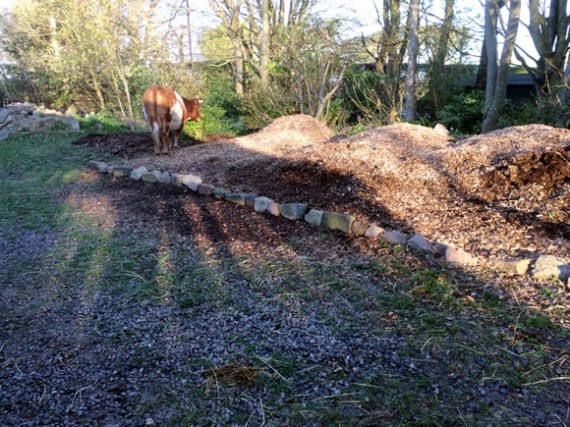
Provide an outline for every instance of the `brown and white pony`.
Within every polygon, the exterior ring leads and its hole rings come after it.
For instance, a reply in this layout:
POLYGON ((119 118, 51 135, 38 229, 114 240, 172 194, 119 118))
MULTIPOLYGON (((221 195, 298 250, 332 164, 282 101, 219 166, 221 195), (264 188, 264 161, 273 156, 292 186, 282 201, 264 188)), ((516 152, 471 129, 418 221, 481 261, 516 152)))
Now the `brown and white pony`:
POLYGON ((154 143, 154 153, 159 156, 163 149, 165 154, 169 154, 171 149, 178 148, 178 143, 181 132, 187 120, 200 121, 200 115, 199 106, 201 102, 198 98, 190 99, 184 98, 172 89, 154 85, 144 91, 143 100, 144 107, 143 112, 150 129, 154 143), (171 133, 173 137, 173 144, 171 144, 170 137, 171 133), (161 149, 161 135, 162 137, 162 150, 161 149))

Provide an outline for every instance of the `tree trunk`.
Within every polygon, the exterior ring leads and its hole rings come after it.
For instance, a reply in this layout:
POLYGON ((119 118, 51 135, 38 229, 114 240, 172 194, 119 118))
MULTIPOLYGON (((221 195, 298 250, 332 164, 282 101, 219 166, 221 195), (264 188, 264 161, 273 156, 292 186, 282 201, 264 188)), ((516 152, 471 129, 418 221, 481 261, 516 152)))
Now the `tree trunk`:
POLYGON ((269 0, 262 0, 261 6, 262 24, 260 50, 260 73, 261 89, 264 91, 268 90, 269 86, 269 54, 270 56, 269 47, 269 4, 268 6, 269 0))
POLYGON ((434 111, 439 111, 443 106, 447 92, 447 84, 445 73, 445 62, 449 49, 450 36, 453 28, 454 10, 454 6, 455 0, 446 0, 445 5, 445 13, 440 32, 437 46, 433 61, 430 67, 429 76, 429 84, 434 111))
POLYGON ((419 0, 410 0, 409 7, 409 34, 408 57, 408 63, 405 84, 405 90, 406 94, 404 118, 407 121, 411 121, 415 119, 416 115, 416 95, 415 91, 416 69, 416 64, 419 47, 418 35, 419 23, 419 0))
POLYGON ((325 91, 326 84, 330 79, 329 72, 331 61, 327 65, 325 72, 322 77, 321 85, 319 89, 318 105, 315 117, 320 120, 322 116, 332 97, 337 91, 341 86, 345 71, 346 67, 343 67, 333 87, 326 94, 325 91))
POLYGON ((495 91, 498 68, 497 63, 497 21, 498 7, 497 0, 487 0, 485 10, 485 29, 484 33, 487 62, 487 74, 485 90, 485 111, 488 111, 492 106, 495 91))
POLYGON ((529 0, 530 21, 528 29, 539 56, 535 70, 523 63, 528 72, 532 75, 540 89, 538 93, 539 97, 551 92, 563 79, 563 71, 570 40, 569 28, 570 22, 570 17, 567 13, 567 0, 550 0, 549 16, 545 16, 541 11, 539 0, 529 0))
MULTIPOLYGON (((487 71, 488 57, 486 47, 487 41, 484 35, 481 51, 479 64, 476 76, 475 87, 484 91, 486 87, 487 77, 487 71)), ((505 6, 505 0, 498 0, 498 8, 499 14, 501 9, 505 6)))
POLYGON ((188 54, 189 58, 188 63, 190 71, 191 73, 193 66, 193 51, 192 42, 191 19, 191 10, 189 4, 189 0, 184 0, 185 5, 186 5, 185 9, 186 15, 187 33, 188 43, 188 54))
POLYGON ((95 91, 99 104, 99 109, 103 112, 106 108, 106 104, 102 89, 98 78, 95 73, 91 68, 89 71, 91 78, 93 88, 95 91))
POLYGON ((568 111, 568 106, 570 99, 570 59, 567 57, 566 64, 564 73, 563 84, 563 88, 560 95, 560 103, 562 107, 562 112, 557 120, 556 125, 558 127, 567 127, 567 124, 570 119, 570 114, 566 111, 568 111))
POLYGON ((244 95, 244 49, 242 45, 243 39, 240 18, 240 10, 244 0, 209 0, 211 8, 222 21, 232 45, 233 55, 232 63, 234 72, 235 88, 237 95, 244 95))
POLYGON ((236 44, 234 40, 234 65, 235 85, 236 93, 241 96, 245 95, 244 94, 244 66, 243 49, 239 40, 236 44))
POLYGON ((501 56, 494 94, 491 105, 486 111, 485 117, 482 128, 482 132, 485 133, 496 129, 499 116, 504 106, 506 96, 508 76, 516 38, 520 20, 521 0, 510 0, 510 9, 506 35, 501 56))

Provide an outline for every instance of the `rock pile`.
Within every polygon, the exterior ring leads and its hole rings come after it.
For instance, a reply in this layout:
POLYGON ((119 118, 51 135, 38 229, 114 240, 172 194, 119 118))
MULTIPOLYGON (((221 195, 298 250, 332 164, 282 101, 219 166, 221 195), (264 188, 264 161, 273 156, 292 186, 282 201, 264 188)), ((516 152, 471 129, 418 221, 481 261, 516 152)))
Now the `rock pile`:
POLYGON ((80 131, 79 121, 75 117, 59 111, 38 107, 33 104, 27 102, 23 103, 18 102, 10 104, 0 110, 0 141, 7 139, 10 135, 19 134, 24 134, 40 132, 67 131, 80 131))

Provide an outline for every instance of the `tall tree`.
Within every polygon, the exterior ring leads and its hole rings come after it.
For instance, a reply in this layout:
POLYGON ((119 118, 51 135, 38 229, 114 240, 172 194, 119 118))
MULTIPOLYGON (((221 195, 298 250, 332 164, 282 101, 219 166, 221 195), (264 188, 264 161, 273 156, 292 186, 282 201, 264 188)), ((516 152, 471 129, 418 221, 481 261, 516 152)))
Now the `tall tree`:
POLYGON ((58 108, 65 108, 73 104, 79 109, 119 111, 124 118, 131 122, 141 109, 135 107, 144 87, 152 80, 168 85, 179 80, 176 76, 176 64, 172 64, 165 52, 164 37, 152 23, 158 22, 157 2, 152 0, 31 0, 16 5, 10 14, 0 19, 0 46, 11 68, 12 80, 16 82, 18 76, 27 76, 23 90, 18 91, 22 98, 58 108))
POLYGON ((185 5, 186 25, 187 34, 188 42, 188 63, 191 71, 193 66, 194 59, 192 41, 192 37, 191 14, 191 9, 189 4, 189 0, 183 0, 183 4, 185 5))
POLYGON ((269 0, 261 0, 261 14, 262 22, 260 46, 260 55, 259 53, 260 61, 260 81, 262 90, 266 91, 269 86, 269 72, 270 50, 269 44, 270 40, 269 4, 269 0))
POLYGON ((376 11, 377 21, 382 29, 380 36, 376 40, 372 40, 375 45, 375 51, 368 49, 364 36, 362 38, 363 44, 370 56, 374 58, 377 72, 393 77, 399 73, 402 57, 401 52, 406 50, 405 44, 405 37, 406 31, 402 31, 401 24, 400 0, 383 0, 382 10, 381 12, 376 2, 372 2, 376 11))
POLYGON ((506 96, 508 75, 509 71, 516 38, 520 21, 521 0, 510 0, 510 6, 508 24, 500 60, 496 74, 496 60, 491 56, 491 52, 496 51, 496 43, 493 47, 489 41, 489 39, 496 39, 496 13, 498 10, 497 0, 487 0, 485 27, 485 35, 487 39, 488 68, 487 83, 485 106, 485 115, 482 127, 482 132, 488 132, 496 129, 499 116, 504 106, 506 96), (494 27, 492 27, 494 17, 494 27), (493 63, 495 66, 493 70, 493 63))
POLYGON ((209 0, 210 6, 222 23, 232 44, 233 54, 232 62, 234 70, 234 74, 236 92, 239 96, 244 94, 244 51, 243 44, 244 40, 242 23, 240 17, 242 5, 244 0, 209 0))
POLYGON ((486 73, 485 98, 485 111, 489 111, 493 102, 496 87, 498 67, 497 60, 497 25, 499 10, 498 0, 487 0, 485 7, 485 17, 484 36, 486 56, 486 62, 487 66, 486 73))
MULTIPOLYGON (((400 7, 402 3, 398 0, 383 0, 382 12, 373 1, 377 16, 377 21, 382 29, 379 37, 369 39, 374 45, 374 49, 370 49, 367 41, 362 35, 362 42, 365 49, 370 56, 374 58, 376 71, 383 76, 377 90, 379 100, 388 106, 387 123, 393 123, 401 110, 402 105, 401 76, 402 67, 408 44, 408 30, 409 22, 406 26, 402 25, 400 7)), ((410 16, 408 13, 408 23, 410 16)))
MULTIPOLYGON (((477 72, 476 77, 475 85, 478 89, 485 90, 486 86, 487 78, 488 64, 487 43, 487 22, 488 16, 485 12, 485 29, 483 41, 481 49, 480 59, 477 72)), ((496 28, 496 22, 497 16, 500 12, 501 9, 505 6, 506 2, 505 0, 498 0, 496 4, 498 9, 492 19, 495 21, 491 24, 496 28)), ((496 48, 493 54, 496 60, 496 48)), ((496 47, 496 39, 494 44, 496 47)), ((484 7, 487 8, 487 3, 484 7)), ((489 43, 493 43, 492 41, 489 43)), ((496 29, 495 32, 496 35, 496 29)))
POLYGON ((445 3, 444 17, 440 29, 432 60, 428 72, 428 76, 430 97, 433 102, 433 107, 436 112, 443 107, 443 102, 446 98, 446 86, 447 84, 445 72, 445 63, 450 49, 449 49, 453 28, 455 0, 446 0, 445 3))
POLYGON ((539 57, 535 59, 536 67, 529 66, 522 53, 517 49, 516 54, 535 81, 538 90, 536 94, 540 97, 550 92, 562 83, 564 72, 564 66, 570 42, 570 15, 567 10, 567 0, 550 0, 547 16, 541 9, 539 0, 529 0, 530 21, 528 29, 539 57))
POLYGON ((416 115, 416 75, 417 71, 416 66, 419 47, 418 33, 419 27, 419 0, 410 0, 409 5, 409 20, 408 18, 409 28, 408 63, 405 84, 406 97, 404 117, 406 121, 411 121, 415 119, 416 115))

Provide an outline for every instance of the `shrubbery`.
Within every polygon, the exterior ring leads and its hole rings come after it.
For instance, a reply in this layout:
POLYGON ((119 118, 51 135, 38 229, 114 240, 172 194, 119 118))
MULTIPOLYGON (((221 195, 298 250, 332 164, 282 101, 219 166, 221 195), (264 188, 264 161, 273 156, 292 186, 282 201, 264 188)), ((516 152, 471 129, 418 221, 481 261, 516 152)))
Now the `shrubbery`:
POLYGON ((130 129, 127 124, 111 114, 106 113, 92 113, 84 117, 77 116, 78 122, 79 120, 81 130, 91 133, 111 134, 114 133, 128 132, 130 129))
POLYGON ((206 70, 203 72, 204 84, 204 91, 203 102, 200 108, 201 122, 187 122, 183 131, 195 139, 203 139, 206 135, 217 134, 224 134, 239 135, 245 133, 246 129, 242 103, 242 99, 236 93, 234 89, 234 83, 230 76, 222 70, 206 70))
POLYGON ((483 119, 485 96, 483 92, 479 90, 472 90, 472 91, 455 95, 450 102, 441 110, 437 114, 438 119, 453 133, 460 134, 473 134, 480 133, 483 119))

